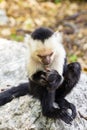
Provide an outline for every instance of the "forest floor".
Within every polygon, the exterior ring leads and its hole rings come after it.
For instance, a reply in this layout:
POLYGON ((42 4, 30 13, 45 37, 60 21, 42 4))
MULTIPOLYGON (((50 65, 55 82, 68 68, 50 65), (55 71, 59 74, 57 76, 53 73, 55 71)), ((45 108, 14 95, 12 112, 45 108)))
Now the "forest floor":
POLYGON ((72 62, 77 61, 81 63, 83 71, 87 72, 87 2, 70 2, 66 0, 65 2, 58 2, 57 4, 49 1, 41 2, 38 0, 25 0, 27 1, 19 0, 0 0, 0 37, 18 41, 23 41, 23 40, 25 33, 30 33, 36 28, 42 26, 49 27, 53 29, 54 31, 58 31, 56 30, 63 32, 64 38, 63 42, 67 52, 68 60, 70 62, 72 62))

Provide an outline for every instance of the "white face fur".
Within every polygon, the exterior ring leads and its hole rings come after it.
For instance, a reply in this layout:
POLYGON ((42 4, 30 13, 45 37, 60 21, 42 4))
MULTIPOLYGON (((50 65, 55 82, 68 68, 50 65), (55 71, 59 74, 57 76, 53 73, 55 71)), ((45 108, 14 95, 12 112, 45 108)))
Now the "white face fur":
POLYGON ((31 39, 33 38, 29 35, 28 34, 25 38, 25 42, 28 44, 29 48, 29 60, 27 68, 28 66, 28 71, 29 77, 30 79, 32 75, 39 70, 44 70, 45 68, 45 67, 42 63, 39 57, 38 58, 38 54, 42 55, 46 54, 50 54, 52 53, 51 59, 51 63, 47 66, 49 69, 53 69, 57 70, 60 75, 62 76, 64 63, 66 55, 64 48, 62 44, 62 37, 61 33, 55 32, 52 36, 45 40, 44 39, 44 43, 41 42, 43 41, 37 40, 31 39))

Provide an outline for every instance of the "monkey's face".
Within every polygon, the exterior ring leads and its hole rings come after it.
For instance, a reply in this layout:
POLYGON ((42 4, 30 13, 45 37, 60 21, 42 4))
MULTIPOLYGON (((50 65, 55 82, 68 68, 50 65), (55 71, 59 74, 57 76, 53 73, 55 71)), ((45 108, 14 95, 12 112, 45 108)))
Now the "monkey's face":
POLYGON ((53 60, 54 54, 53 50, 51 48, 47 48, 43 47, 45 48, 37 49, 33 54, 33 59, 42 64, 43 65, 50 65, 51 64, 53 60))
POLYGON ((55 55, 55 49, 56 51, 55 47, 53 47, 52 43, 48 42, 41 43, 43 42, 36 40, 33 42, 33 45, 31 45, 31 56, 32 60, 33 60, 38 63, 44 66, 48 66, 51 65, 52 61, 53 62, 55 55))

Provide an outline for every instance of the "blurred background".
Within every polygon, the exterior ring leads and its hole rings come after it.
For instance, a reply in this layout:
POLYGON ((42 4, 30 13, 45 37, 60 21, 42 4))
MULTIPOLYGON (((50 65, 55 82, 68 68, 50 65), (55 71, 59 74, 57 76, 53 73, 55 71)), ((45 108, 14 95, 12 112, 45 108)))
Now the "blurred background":
POLYGON ((26 33, 30 33, 36 28, 42 26, 49 27, 55 31, 59 30, 57 31, 63 32, 63 38, 64 36, 63 43, 67 52, 68 60, 68 62, 72 62, 77 61, 81 63, 83 71, 87 73, 87 0, 42 0, 0 0, 0 36, 1 38, 5 38, 17 41, 23 41, 24 37, 24 36, 26 33))

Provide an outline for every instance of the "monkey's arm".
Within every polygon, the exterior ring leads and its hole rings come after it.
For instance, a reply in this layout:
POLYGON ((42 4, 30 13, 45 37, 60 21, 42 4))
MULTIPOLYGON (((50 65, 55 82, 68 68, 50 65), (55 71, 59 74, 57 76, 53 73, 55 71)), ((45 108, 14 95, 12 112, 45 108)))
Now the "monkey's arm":
MULTIPOLYGON (((1 106, 9 102, 15 98, 22 96, 23 96, 29 93, 29 83, 24 83, 22 84, 18 85, 20 86, 14 87, 13 87, 7 90, 2 92, 1 94, 0 92, 0 106, 1 106)), ((35 73, 33 77, 35 82, 38 84, 42 85, 40 86, 45 86, 46 88, 47 84, 47 81, 42 77, 40 76, 43 75, 45 76, 47 74, 44 72, 40 71, 36 73, 36 75, 35 73)))
POLYGON ((48 83, 48 89, 56 90, 60 85, 62 82, 62 76, 60 75, 59 74, 56 70, 51 70, 47 72, 46 76, 48 83))
POLYGON ((66 109, 66 111, 69 109, 71 109, 72 113, 71 115, 73 119, 76 117, 76 107, 74 106, 75 105, 69 102, 65 99, 64 99, 67 95, 68 94, 69 94, 76 85, 78 82, 80 78, 81 72, 81 65, 77 62, 73 62, 75 63, 71 63, 67 65, 67 69, 64 75, 64 80, 60 87, 58 87, 60 88, 56 90, 56 95, 55 93, 56 97, 55 95, 55 100, 58 104, 61 109, 64 108, 62 109, 66 109))
POLYGON ((23 96, 29 93, 29 87, 28 89, 29 83, 24 83, 22 84, 18 85, 20 86, 14 87, 13 87, 7 90, 2 92, 1 94, 0 92, 0 106, 1 106, 9 102, 15 98, 22 96, 23 96))

